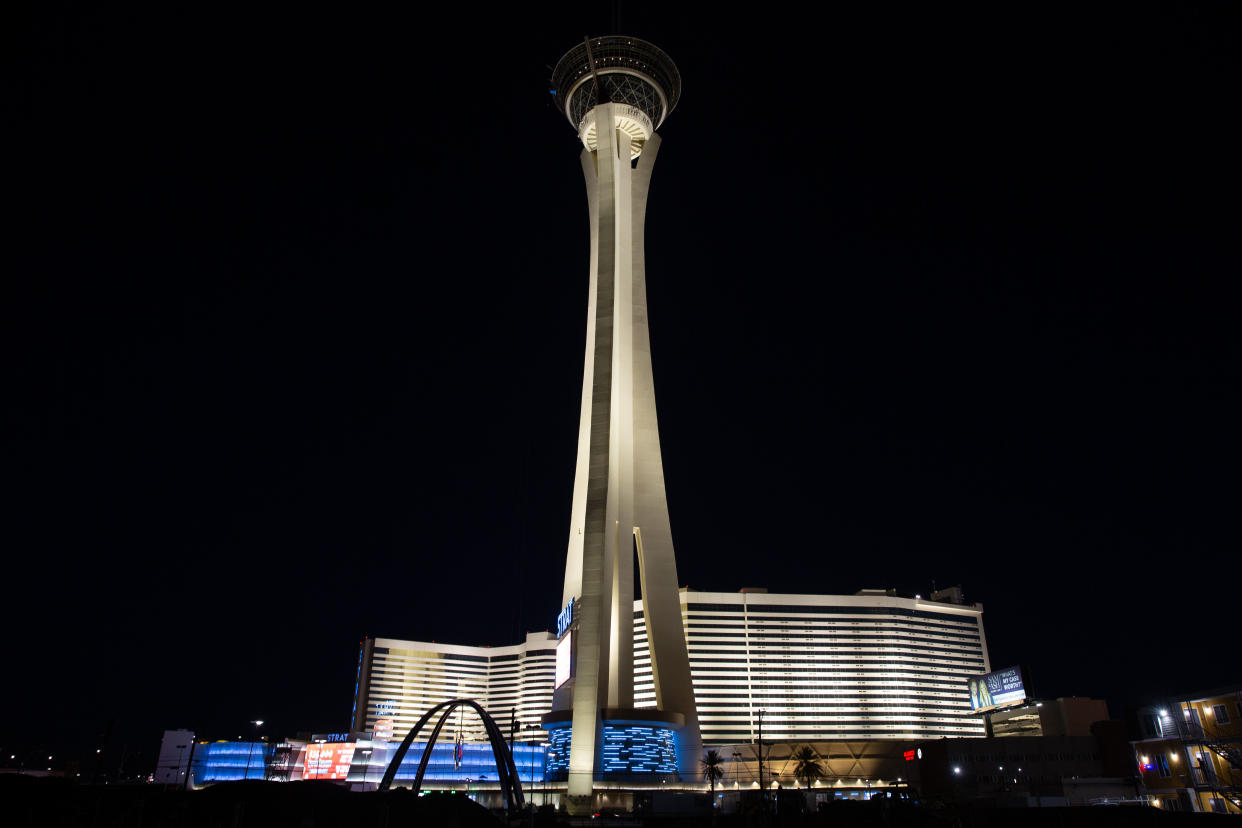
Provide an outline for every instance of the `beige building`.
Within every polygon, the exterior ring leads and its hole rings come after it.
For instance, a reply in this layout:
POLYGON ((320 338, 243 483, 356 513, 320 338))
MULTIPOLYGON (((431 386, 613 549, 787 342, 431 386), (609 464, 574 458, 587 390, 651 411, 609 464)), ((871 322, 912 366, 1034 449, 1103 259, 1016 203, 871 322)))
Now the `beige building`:
POLYGON ((1185 697, 1140 709, 1138 725, 1143 738, 1133 742, 1134 756, 1143 786, 1153 805, 1169 810, 1196 811, 1242 814, 1242 687, 1233 687, 1185 697))
POLYGON ((1057 699, 1040 701, 1032 700, 1019 707, 1002 709, 988 715, 992 735, 997 737, 1014 736, 1090 736, 1093 723, 1109 719, 1106 701, 1080 697, 1062 697, 1057 699))

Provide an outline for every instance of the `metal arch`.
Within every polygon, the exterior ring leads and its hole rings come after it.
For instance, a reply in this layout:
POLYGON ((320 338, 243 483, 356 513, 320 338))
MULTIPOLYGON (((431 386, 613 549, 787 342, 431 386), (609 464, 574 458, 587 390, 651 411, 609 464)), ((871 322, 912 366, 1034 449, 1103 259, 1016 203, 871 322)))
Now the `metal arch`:
POLYGON ((442 703, 431 708, 421 717, 403 740, 385 772, 383 777, 378 787, 378 791, 385 791, 389 789, 404 758, 415 737, 432 715, 444 707, 454 702, 442 703))
POLYGON ((433 748, 437 742, 443 726, 451 717, 457 706, 451 706, 445 709, 437 721, 431 733, 419 763, 413 788, 416 794, 421 790, 421 786, 433 748))
POLYGON ((499 781, 508 807, 512 810, 518 810, 524 807, 524 798, 519 777, 510 751, 499 728, 489 714, 476 701, 469 699, 457 699, 438 704, 427 711, 409 731, 391 760, 378 787, 379 792, 389 789, 412 743, 426 723, 438 712, 443 711, 433 730, 420 762, 413 789, 416 796, 420 791, 426 767, 443 725, 459 706, 468 705, 479 714, 488 736, 497 768, 499 781))

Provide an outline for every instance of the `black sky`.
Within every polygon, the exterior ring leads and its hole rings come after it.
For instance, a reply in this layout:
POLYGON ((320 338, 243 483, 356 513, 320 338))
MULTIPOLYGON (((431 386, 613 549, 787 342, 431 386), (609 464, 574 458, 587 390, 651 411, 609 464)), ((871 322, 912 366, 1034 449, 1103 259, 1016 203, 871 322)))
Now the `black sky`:
MULTIPOLYGON (((228 6, 91 8, 30 8, 10 31, 16 71, 6 99, 9 259, 3 284, 5 652, 0 748, 85 750, 113 720, 113 742, 151 755, 165 726, 234 737, 259 716, 277 733, 346 726, 359 638, 367 634, 501 646, 553 623, 560 599, 581 386, 589 237, 575 134, 548 95, 549 66, 586 34, 607 34, 610 16, 575 4, 395 11, 228 6)), ((1236 658, 1242 345, 1239 335, 1239 10, 1229 5, 1128 4, 1109 10, 1049 6, 824 10, 643 3, 622 8, 622 28, 666 49, 684 74, 683 102, 667 121, 649 203, 647 266, 658 405, 680 579, 696 589, 840 592, 891 586, 917 593, 959 582, 982 604, 993 665, 1027 664, 1037 694, 1106 696, 1114 705, 1242 679, 1236 658)))

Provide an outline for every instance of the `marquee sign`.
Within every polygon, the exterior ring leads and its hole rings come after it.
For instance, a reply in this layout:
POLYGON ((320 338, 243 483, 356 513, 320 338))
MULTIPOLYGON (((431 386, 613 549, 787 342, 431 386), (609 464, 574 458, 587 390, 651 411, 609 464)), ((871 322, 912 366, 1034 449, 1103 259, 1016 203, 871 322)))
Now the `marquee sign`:
POLYGON ((355 748, 354 743, 334 743, 332 744, 316 744, 308 745, 306 751, 303 778, 307 780, 324 779, 341 780, 347 779, 355 748))

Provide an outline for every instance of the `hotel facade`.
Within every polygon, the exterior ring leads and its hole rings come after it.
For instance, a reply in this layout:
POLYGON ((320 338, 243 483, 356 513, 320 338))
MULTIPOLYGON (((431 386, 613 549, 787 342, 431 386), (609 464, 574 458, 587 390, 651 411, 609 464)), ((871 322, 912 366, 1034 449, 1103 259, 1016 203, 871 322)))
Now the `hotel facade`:
MULTIPOLYGON (((947 590, 941 600, 902 597, 886 590, 865 590, 855 595, 770 594, 761 590, 721 593, 682 590, 678 595, 704 746, 753 743, 762 735, 764 743, 983 737, 986 731, 981 717, 972 714, 966 678, 991 670, 982 621, 982 605, 960 603, 960 591, 947 590)), ((399 741, 423 713, 440 702, 462 697, 476 699, 507 733, 512 726, 516 742, 542 742, 550 738, 539 722, 552 706, 556 677, 557 636, 544 632, 529 634, 522 644, 503 647, 477 647, 383 638, 365 639, 361 645, 352 730, 399 741)), ((634 706, 639 709, 656 707, 641 600, 633 602, 634 706)), ((466 741, 482 740, 481 724, 467 716, 460 723, 466 741)), ((453 722, 441 738, 455 739, 458 722, 453 722)))

